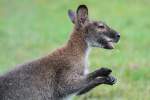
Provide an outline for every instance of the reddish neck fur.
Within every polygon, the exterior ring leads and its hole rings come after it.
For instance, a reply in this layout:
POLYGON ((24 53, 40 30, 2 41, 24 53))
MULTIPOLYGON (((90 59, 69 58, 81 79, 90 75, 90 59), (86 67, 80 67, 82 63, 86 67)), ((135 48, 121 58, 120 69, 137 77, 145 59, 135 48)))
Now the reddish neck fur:
POLYGON ((67 48, 69 48, 72 52, 76 54, 76 55, 85 56, 88 49, 88 45, 85 40, 85 36, 84 38, 85 33, 82 31, 75 31, 77 30, 73 31, 73 33, 72 33, 70 38, 67 44, 67 48))

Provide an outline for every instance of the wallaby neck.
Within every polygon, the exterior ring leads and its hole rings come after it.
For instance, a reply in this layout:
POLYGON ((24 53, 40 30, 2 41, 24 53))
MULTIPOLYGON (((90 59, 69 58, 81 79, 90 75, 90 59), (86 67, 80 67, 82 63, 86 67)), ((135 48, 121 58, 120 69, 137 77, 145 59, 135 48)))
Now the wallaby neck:
POLYGON ((90 48, 85 40, 85 36, 84 35, 86 34, 81 31, 73 31, 71 35, 67 45, 68 45, 69 49, 73 51, 71 52, 78 56, 80 56, 87 57, 89 52, 89 50, 90 48))

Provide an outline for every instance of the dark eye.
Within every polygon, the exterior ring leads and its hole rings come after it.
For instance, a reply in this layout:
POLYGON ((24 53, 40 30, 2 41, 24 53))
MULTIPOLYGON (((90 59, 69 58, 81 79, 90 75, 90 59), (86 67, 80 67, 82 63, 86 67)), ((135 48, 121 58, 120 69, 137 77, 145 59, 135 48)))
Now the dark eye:
POLYGON ((106 27, 103 25, 98 25, 98 28, 103 29, 106 27))

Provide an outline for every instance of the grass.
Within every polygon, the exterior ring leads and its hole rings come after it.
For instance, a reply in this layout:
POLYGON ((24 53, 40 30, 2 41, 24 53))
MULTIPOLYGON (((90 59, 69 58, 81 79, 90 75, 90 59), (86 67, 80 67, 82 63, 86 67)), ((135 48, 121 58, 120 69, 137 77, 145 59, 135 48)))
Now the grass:
POLYGON ((76 9, 78 5, 83 3, 88 5, 91 18, 104 21, 117 30, 121 33, 121 40, 114 50, 111 51, 100 49, 95 48, 90 55, 90 67, 91 71, 103 66, 104 67, 110 67, 113 71, 113 75, 117 77, 118 81, 116 85, 112 86, 106 86, 102 85, 96 88, 87 94, 83 96, 79 97, 75 97, 75 99, 80 100, 143 100, 150 100, 150 73, 149 75, 150 69, 150 32, 149 27, 150 29, 150 12, 149 14, 150 6, 150 0, 86 0, 62 0, 58 2, 54 0, 1 0, 0 3, 0 74, 2 74, 13 68, 16 64, 45 55, 66 42, 72 29, 72 24, 68 18, 67 13, 68 8, 76 9))

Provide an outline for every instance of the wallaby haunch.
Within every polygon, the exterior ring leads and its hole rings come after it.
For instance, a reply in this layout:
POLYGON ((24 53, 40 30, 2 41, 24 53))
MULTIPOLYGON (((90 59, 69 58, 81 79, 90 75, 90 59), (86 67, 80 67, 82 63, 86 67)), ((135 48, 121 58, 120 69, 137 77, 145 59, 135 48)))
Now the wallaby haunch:
POLYGON ((113 44, 118 42, 120 37, 119 33, 112 29, 104 23, 100 21, 95 21, 89 20, 88 15, 88 9, 86 5, 80 5, 77 9, 76 13, 70 10, 67 12, 70 18, 74 25, 74 29, 67 44, 61 48, 56 50, 50 54, 46 56, 30 62, 20 65, 18 65, 16 69, 0 77, 0 100, 62 100, 66 98, 72 94, 80 95, 85 93, 97 86, 101 84, 105 84, 112 85, 115 83, 116 79, 110 75, 111 70, 107 68, 101 68, 93 72, 88 74, 88 67, 87 63, 89 51, 90 47, 98 47, 108 49, 113 49, 114 45, 113 44))

